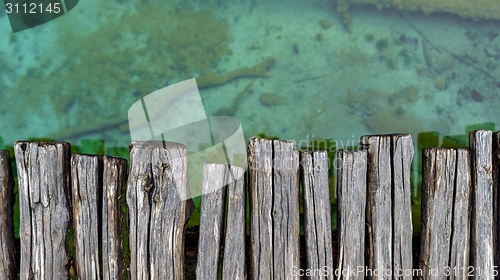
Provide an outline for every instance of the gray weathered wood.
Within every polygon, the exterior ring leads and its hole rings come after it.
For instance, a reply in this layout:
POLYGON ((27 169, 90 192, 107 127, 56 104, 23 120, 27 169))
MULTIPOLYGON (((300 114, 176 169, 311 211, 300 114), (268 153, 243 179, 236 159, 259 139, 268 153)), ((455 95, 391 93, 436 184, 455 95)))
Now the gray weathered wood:
POLYGON ((71 164, 72 198, 75 254, 75 266, 77 277, 81 279, 100 279, 99 272, 100 261, 99 260, 99 211, 99 197, 102 187, 102 157, 94 155, 73 154, 71 164))
POLYGON ((494 256, 493 249, 493 209, 492 164, 492 131, 479 130, 470 132, 469 139, 469 143, 471 152, 472 184, 472 232, 471 236, 472 240, 471 254, 472 258, 472 265, 474 268, 474 274, 477 279, 494 279, 494 275, 493 260, 494 256))
POLYGON ((251 230, 250 234, 251 240, 250 268, 251 278, 262 280, 273 279, 274 264, 273 257, 273 226, 272 215, 273 193, 272 185, 273 179, 272 161, 273 151, 273 144, 271 140, 260 138, 254 138, 249 140, 248 152, 249 176, 249 192, 251 204, 251 214, 250 216, 251 230))
MULTIPOLYGON (((414 150, 411 135, 407 134, 363 136, 360 142, 368 152, 367 185, 367 211, 368 243, 369 253, 368 262, 371 269, 377 269, 381 271, 390 271, 397 275, 403 274, 401 278, 412 279, 406 272, 412 268, 412 233, 410 173, 414 150)), ((392 277, 386 273, 381 279, 388 279, 392 277)))
POLYGON ((423 186, 422 209, 422 232, 420 262, 420 267, 424 273, 422 279, 444 279, 447 275, 451 279, 467 279, 469 271, 469 242, 470 214, 469 205, 471 189, 470 170, 470 159, 468 149, 438 149, 434 148, 423 150, 423 186))
POLYGON ((453 202, 457 164, 457 154, 456 149, 433 149, 423 149, 423 183, 422 210, 421 214, 422 220, 421 253, 420 251, 420 267, 422 270, 423 279, 445 279, 445 268, 449 265, 451 237, 452 232, 453 202))
POLYGON ((391 136, 392 146, 391 154, 392 176, 392 194, 393 234, 392 238, 393 246, 393 270, 395 275, 403 275, 400 279, 412 280, 412 276, 407 273, 412 270, 412 243, 413 231, 411 205, 411 191, 410 178, 412 161, 414 154, 414 147, 411 135, 407 134, 397 134, 391 136))
POLYGON ((120 200, 122 193, 122 188, 126 182, 127 166, 127 161, 123 158, 103 156, 103 186, 102 217, 102 264, 103 280, 109 280, 122 279, 123 275, 123 252, 121 236, 122 224, 127 222, 121 211, 120 204, 120 200))
POLYGON ((169 142, 152 141, 148 142, 132 142, 130 146, 130 169, 127 186, 127 200, 129 220, 130 272, 131 279, 184 279, 184 228, 189 216, 189 201, 183 201, 180 197, 187 197, 187 149, 183 145, 169 142))
POLYGON ((452 268, 450 275, 450 279, 468 279, 468 270, 463 268, 469 268, 470 246, 470 199, 471 189, 470 166, 470 154, 468 149, 457 149, 457 160, 454 197, 453 206, 453 224, 451 246, 450 263, 449 267, 452 268))
POLYGON ((13 209, 15 200, 14 195, 14 181, 11 166, 11 159, 8 151, 0 150, 0 279, 15 279, 17 276, 15 254, 14 240, 13 209))
POLYGON ((231 166, 229 177, 227 204, 227 215, 225 239, 222 280, 241 280, 246 279, 245 268, 246 264, 245 243, 245 238, 246 234, 245 227, 246 218, 245 213, 245 191, 245 168, 236 166, 231 166))
POLYGON ((66 266, 68 262, 68 253, 66 245, 69 221, 69 204, 68 197, 70 181, 70 143, 50 143, 19 141, 14 144, 19 187, 20 225, 21 254, 20 279, 68 279, 68 273, 66 266))
POLYGON ((273 143, 273 203, 272 208, 273 230, 273 258, 274 274, 273 279, 286 279, 295 278, 291 274, 293 270, 300 268, 299 243, 300 230, 299 219, 300 214, 299 209, 299 152, 294 149, 294 142, 274 140, 273 143))
MULTIPOLYGON (((392 254, 393 250, 392 235, 393 227, 392 215, 392 198, 391 194, 392 190, 391 161, 391 136, 362 136, 361 143, 368 153, 367 170, 367 214, 366 218, 368 234, 368 265, 370 269, 381 271, 392 271, 392 254)), ((380 277, 380 279, 391 279, 390 275, 388 276, 380 277)))
POLYGON ((198 253, 198 257, 196 273, 197 279, 217 279, 219 263, 219 254, 221 243, 221 239, 223 231, 224 213, 226 187, 228 176, 228 165, 224 164, 208 163, 204 165, 202 185, 202 190, 203 194, 201 200, 199 236, 198 253))
MULTIPOLYGON (((307 264, 306 268, 311 270, 322 269, 325 267, 334 268, 332 252, 331 212, 331 206, 329 188, 329 159, 326 151, 305 151, 300 153, 301 161, 300 159, 301 177, 304 201, 304 232, 307 264)), ((321 275, 315 274, 311 279, 326 279, 321 275)))
POLYGON ((281 141, 274 141, 258 138, 249 140, 248 154, 251 207, 251 243, 250 270, 252 279, 283 279, 290 276, 293 269, 299 269, 299 238, 298 167, 298 151, 293 151, 293 142, 281 141))
MULTIPOLYGON (((338 229, 339 259, 337 267, 338 271, 357 271, 349 276, 342 275, 336 279, 365 279, 365 273, 361 273, 357 272, 358 267, 365 267, 365 223, 366 201, 367 150, 339 150, 337 156, 337 182, 338 229)), ((333 277, 328 278, 333 280, 333 277)))

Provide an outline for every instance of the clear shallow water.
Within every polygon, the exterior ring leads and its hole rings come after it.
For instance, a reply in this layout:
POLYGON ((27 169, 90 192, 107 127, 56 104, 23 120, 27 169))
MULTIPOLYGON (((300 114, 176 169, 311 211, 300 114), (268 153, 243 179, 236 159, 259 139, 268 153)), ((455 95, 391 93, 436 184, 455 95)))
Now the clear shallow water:
MULTIPOLYGON (((487 123, 484 127, 493 129, 499 118, 500 54, 499 22, 466 20, 452 14, 434 14, 427 16, 419 12, 398 11, 391 9, 378 10, 372 6, 352 6, 349 12, 351 19, 348 32, 332 1, 232 1, 90 1, 82 1, 66 15, 40 26, 13 34, 4 10, 0 15, 0 55, 1 135, 4 145, 11 145, 16 139, 47 138, 66 141, 83 146, 81 139, 99 139, 105 142, 104 153, 111 153, 110 147, 126 148, 130 140, 127 122, 127 112, 131 105, 142 97, 162 87, 196 77, 207 115, 229 115, 240 119, 246 139, 259 134, 305 143, 315 139, 336 139, 338 147, 356 145, 360 135, 397 132, 412 133, 416 144, 418 133, 435 130, 440 137, 466 134, 466 126, 487 123)), ((451 141, 449 137, 443 141, 449 145, 463 145, 459 137, 451 141)), ((184 111, 189 112, 190 108, 186 103, 184 111)))

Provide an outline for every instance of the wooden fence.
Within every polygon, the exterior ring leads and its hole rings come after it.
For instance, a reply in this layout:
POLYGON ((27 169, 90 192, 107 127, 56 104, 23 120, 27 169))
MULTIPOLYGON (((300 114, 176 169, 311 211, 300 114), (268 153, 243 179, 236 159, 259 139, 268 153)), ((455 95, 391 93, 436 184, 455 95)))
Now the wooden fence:
POLYGON ((328 174, 330 164, 326 151, 296 151, 292 142, 254 138, 248 142, 248 168, 211 163, 205 164, 202 189, 207 192, 213 186, 225 186, 202 195, 199 234, 194 238, 186 234, 185 225, 192 212, 192 201, 179 199, 187 192, 187 150, 182 144, 155 142, 133 142, 130 146, 130 167, 127 173, 127 161, 121 158, 70 153, 70 144, 18 141, 14 146, 18 183, 20 218, 20 246, 16 246, 13 224, 14 182, 8 151, 0 151, 0 279, 66 279, 70 277, 81 279, 221 279, 296 279, 308 276, 312 279, 413 279, 465 279, 472 275, 477 279, 495 279, 499 257, 497 245, 498 191, 500 152, 500 133, 482 130, 470 132, 470 148, 430 148, 423 151, 423 166, 422 231, 419 246, 413 246, 410 176, 414 148, 411 136, 404 134, 363 136, 360 150, 338 150, 336 163, 338 204, 338 230, 333 234, 328 174), (193 247, 191 242, 198 242, 196 257, 186 255, 184 246, 193 247), (194 258, 196 262, 195 275, 187 275, 189 263, 185 260, 194 258), (249 210, 250 222, 245 224, 249 210))

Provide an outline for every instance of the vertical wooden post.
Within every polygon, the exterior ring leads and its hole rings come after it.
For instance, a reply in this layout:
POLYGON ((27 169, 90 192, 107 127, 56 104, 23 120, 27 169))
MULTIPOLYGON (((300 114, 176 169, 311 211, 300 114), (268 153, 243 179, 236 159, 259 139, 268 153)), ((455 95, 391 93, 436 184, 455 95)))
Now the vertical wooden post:
POLYGON ((445 268, 449 265, 453 210, 453 202, 457 164, 457 157, 455 149, 434 149, 423 149, 423 180, 422 215, 422 231, 420 261, 420 267, 422 270, 422 279, 445 279, 445 268))
POLYGON ((20 279, 68 279, 68 272, 65 267, 68 262, 68 252, 66 246, 70 211, 68 198, 70 179, 70 145, 66 143, 49 143, 20 141, 15 143, 15 155, 18 174, 19 190, 20 218, 21 260, 20 279))
POLYGON ((123 252, 121 236, 122 223, 126 223, 126 219, 122 215, 120 204, 121 190, 126 181, 127 167, 127 161, 123 158, 103 156, 103 189, 102 218, 102 263, 103 279, 108 280, 123 279, 123 252))
POLYGON ((272 211, 273 196, 272 185, 273 180, 272 159, 273 154, 272 141, 267 139, 259 138, 249 139, 248 153, 249 175, 249 191, 251 203, 251 213, 250 217, 251 225, 251 244, 250 267, 251 279, 261 279, 263 280, 272 279, 274 270, 273 251, 273 234, 272 211))
MULTIPOLYGON (((390 136, 363 136, 360 141, 364 145, 368 152, 367 183, 367 216, 366 218, 368 230, 368 250, 369 255, 368 260, 369 264, 369 268, 373 270, 384 271, 392 270, 392 254, 393 250, 392 237, 392 199, 391 194, 392 190, 391 161, 391 142, 390 136)), ((378 279, 389 279, 393 277, 385 276, 378 279)))
POLYGON ((187 197, 187 150, 185 146, 176 143, 156 141, 152 142, 132 142, 130 146, 130 170, 127 188, 127 200, 129 219, 130 273, 132 279, 184 279, 184 228, 188 218, 189 202, 181 200, 181 197, 187 197))
POLYGON ((493 260, 494 256, 493 249, 493 201, 492 156, 492 131, 479 130, 477 131, 471 131, 469 135, 469 143, 471 152, 472 184, 472 255, 472 265, 474 268, 474 274, 477 279, 494 279, 494 274, 493 260))
MULTIPOLYGON (((304 203, 304 230, 306 251, 307 269, 314 271, 323 271, 325 267, 330 269, 334 268, 332 252, 331 209, 329 187, 329 159, 326 151, 305 151, 300 154, 301 179, 303 191, 304 203)), ((318 275, 316 274, 310 279, 325 279, 322 274, 318 275)), ((366 200, 363 199, 363 205, 366 200)), ((364 230, 364 221, 362 225, 364 230)))
POLYGON ((413 230, 411 206, 411 186, 410 181, 412 161, 414 154, 414 148, 411 135, 407 134, 391 135, 391 141, 392 189, 392 196, 393 202, 392 206, 393 222, 393 274, 397 276, 402 275, 399 279, 411 280, 412 276, 410 272, 413 266, 412 244, 413 230))
POLYGON ((75 249, 75 267, 78 278, 85 279, 100 279, 99 243, 100 213, 99 208, 100 204, 99 202, 102 186, 102 157, 94 155, 73 154, 71 164, 72 197, 75 249))
POLYGON ((14 181, 11 166, 11 160, 8 151, 0 150, 0 260, 0 279, 15 279, 17 276, 15 255, 14 238, 13 213, 13 209, 15 201, 14 192, 14 181))
POLYGON ((453 215, 452 234, 450 258, 450 262, 449 267, 453 269, 450 274, 450 279, 468 279, 468 270, 463 268, 469 268, 470 246, 470 227, 471 223, 470 218, 471 171, 470 170, 470 154, 468 149, 457 149, 457 159, 455 188, 453 204, 453 215))
POLYGON ((251 254, 250 267, 252 279, 274 279, 295 278, 293 274, 299 267, 299 209, 298 196, 299 192, 298 175, 298 151, 293 151, 293 142, 281 141, 274 141, 258 138, 250 140, 248 152, 250 192, 251 198, 251 254))
POLYGON ((339 254, 338 271, 347 271, 348 275, 341 275, 341 279, 365 279, 365 275, 364 271, 360 273, 358 267, 365 267, 365 229, 366 195, 367 154, 366 150, 339 150, 337 156, 337 169, 338 173, 337 180, 337 188, 338 196, 337 200, 338 210, 338 232, 339 254))
POLYGON ((246 265, 245 242, 246 233, 245 228, 245 200, 245 168, 235 166, 231 166, 229 177, 228 192, 227 202, 228 200, 227 213, 226 230, 224 250, 223 269, 222 280, 241 280, 246 279, 245 268, 246 265))
POLYGON ((223 231, 225 196, 226 187, 228 176, 228 165, 224 164, 208 163, 204 165, 202 185, 201 211, 200 216, 199 239, 197 266, 196 273, 197 279, 218 279, 219 255, 219 251, 221 244, 221 239, 223 231))
POLYGON ((369 277, 375 270, 384 272, 384 275, 379 275, 381 279, 390 279, 394 275, 398 275, 404 279, 411 279, 412 259, 412 231, 410 174, 411 164, 414 153, 411 135, 405 134, 396 134, 392 135, 362 136, 361 143, 368 153, 367 184, 367 214, 369 257, 369 267, 372 271, 366 272, 369 277), (385 273, 390 271, 392 274, 385 273))
POLYGON ((420 267, 422 271, 422 279, 467 279, 469 272, 469 259, 470 207, 469 203, 471 190, 470 169, 470 159, 468 149, 457 149, 453 148, 445 149, 432 148, 423 150, 423 186, 422 209, 422 231, 420 261, 420 267))
POLYGON ((294 143, 292 142, 273 140, 273 204, 272 208, 273 230, 273 249, 274 279, 288 279, 293 276, 292 271, 300 267, 299 251, 300 247, 299 242, 300 231, 299 218, 299 152, 294 149, 294 143))

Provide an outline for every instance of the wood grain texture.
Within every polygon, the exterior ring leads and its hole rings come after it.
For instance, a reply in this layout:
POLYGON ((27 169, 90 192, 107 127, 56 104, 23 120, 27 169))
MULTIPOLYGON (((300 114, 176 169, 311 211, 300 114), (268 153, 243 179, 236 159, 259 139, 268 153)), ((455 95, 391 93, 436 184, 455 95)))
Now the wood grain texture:
POLYGON ((475 268, 474 273, 476 279, 494 279, 494 271, 493 264, 494 260, 493 243, 493 196, 492 161, 492 131, 479 130, 477 131, 471 131, 469 135, 469 143, 471 152, 472 184, 472 245, 471 250, 472 260, 472 264, 475 268))
MULTIPOLYGON (((367 216, 366 216, 368 235, 368 267, 373 270, 385 271, 392 270, 393 245, 392 240, 392 216, 392 197, 391 154, 391 136, 362 136, 361 143, 367 151, 367 216)), ((384 276, 379 279, 390 279, 390 276, 384 276)))
POLYGON ((202 185, 202 190, 203 194, 201 198, 200 221, 198 251, 198 260, 196 273, 197 279, 218 279, 219 257, 219 253, 221 245, 221 239, 223 231, 224 213, 226 185, 228 178, 228 165, 224 164, 208 163, 204 165, 202 185))
MULTIPOLYGON (((305 151, 300 153, 301 182, 302 182, 304 206, 304 232, 306 252, 306 268, 311 270, 322 269, 325 267, 332 268, 334 267, 332 252, 331 209, 329 186, 329 159, 326 151, 305 151)), ((311 276, 311 279, 331 279, 319 273, 311 276)))
POLYGON ((184 279, 184 228, 190 214, 190 201, 183 201, 180 197, 187 197, 187 149, 183 145, 169 142, 152 141, 148 142, 132 142, 130 146, 130 159, 131 163, 127 186, 127 200, 129 219, 130 279, 184 279))
POLYGON ((300 218, 299 205, 299 152, 294 149, 294 143, 286 141, 273 140, 273 205, 272 209, 273 227, 273 247, 274 275, 273 279, 288 279, 293 278, 292 273, 293 269, 300 269, 299 254, 300 246, 299 242, 300 232, 299 216, 300 218))
POLYGON ((123 217, 120 206, 120 198, 122 194, 122 187, 126 184, 127 166, 127 161, 123 158, 103 156, 103 182, 102 221, 102 278, 106 280, 123 279, 123 247, 121 237, 122 226, 126 226, 126 218, 123 217))
POLYGON ((450 275, 450 279, 468 279, 467 270, 462 268, 469 268, 470 246, 470 205, 471 183, 470 154, 468 149, 457 149, 457 159, 454 197, 453 206, 453 218, 451 247, 449 268, 452 268, 450 275))
POLYGON ((102 157, 94 155, 73 154, 71 162, 72 199, 73 213, 75 256, 75 267, 78 279, 100 279, 99 270, 100 270, 99 249, 100 207, 99 197, 102 191, 102 157))
POLYGON ((457 153, 455 149, 423 149, 423 184, 422 209, 421 213, 422 221, 422 233, 420 259, 420 266, 423 275, 422 279, 445 279, 445 268, 449 265, 452 228, 453 206, 453 201, 455 184, 457 157, 457 153))
MULTIPOLYGON (((340 271, 357 271, 358 267, 365 267, 365 226, 366 200, 367 150, 339 150, 337 154, 337 194, 338 220, 337 218, 338 229, 339 259, 337 269, 340 271)), ((337 279, 365 279, 365 273, 352 273, 350 276, 342 275, 337 279)))
POLYGON ((11 159, 8 151, 0 150, 0 279, 13 279, 17 278, 17 271, 15 254, 13 217, 13 210, 15 201, 14 192, 14 180, 11 167, 11 159))
POLYGON ((259 279, 264 280, 269 279, 273 279, 274 264, 273 257, 273 223, 272 216, 273 194, 273 168, 272 164, 273 156, 273 144, 271 140, 260 138, 254 138, 249 140, 248 153, 249 175, 249 191, 251 206, 250 224, 251 228, 250 236, 251 240, 250 269, 250 273, 251 279, 259 279))
POLYGON ((66 266, 68 262, 68 252, 66 246, 70 216, 68 195, 70 183, 70 144, 65 142, 53 143, 18 141, 14 146, 18 178, 19 190, 21 255, 20 274, 20 279, 68 279, 68 273, 66 266))
POLYGON ((411 280, 413 276, 401 272, 411 271, 412 267, 412 240, 413 232, 411 200, 411 186, 410 181, 412 161, 414 154, 414 147, 411 135, 407 134, 397 134, 391 136, 391 142, 392 187, 393 235, 392 239, 393 245, 393 270, 396 275, 403 275, 400 279, 411 280))
MULTIPOLYGON (((368 151, 367 183, 367 213, 368 245, 369 251, 368 264, 371 269, 378 269, 382 271, 392 271, 396 275, 403 274, 402 279, 412 279, 406 272, 412 268, 412 230, 410 173, 414 151, 411 135, 407 134, 386 135, 362 136, 361 141, 362 147, 368 151)), ((393 274, 379 277, 385 279, 391 278, 393 274)))
POLYGON ((246 246, 245 242, 246 234, 245 225, 246 221, 245 210, 246 193, 245 184, 245 168, 236 166, 231 166, 229 177, 227 204, 227 215, 225 239, 222 280, 241 280, 246 279, 246 257, 245 250, 246 246))

